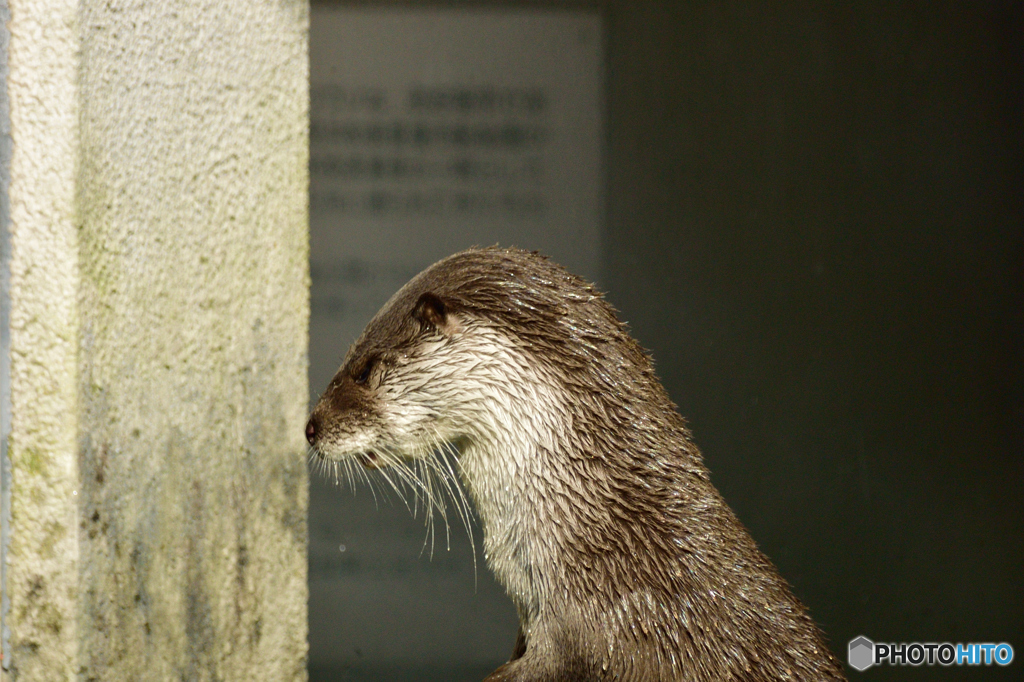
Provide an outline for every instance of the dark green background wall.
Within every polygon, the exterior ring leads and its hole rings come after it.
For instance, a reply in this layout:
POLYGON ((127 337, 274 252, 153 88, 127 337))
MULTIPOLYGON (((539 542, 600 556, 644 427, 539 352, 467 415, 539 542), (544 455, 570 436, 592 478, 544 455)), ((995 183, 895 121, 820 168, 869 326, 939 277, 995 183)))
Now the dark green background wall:
MULTIPOLYGON (((690 422, 720 490, 823 625, 844 660, 846 641, 862 633, 877 641, 1010 641, 1023 657, 1024 396, 1022 147, 1024 26, 1020 4, 799 3, 711 5, 664 2, 609 7, 609 105, 608 206, 603 284, 638 338, 653 351, 663 382, 690 422)), ((1020 677, 1024 658, 1012 666, 1020 677)))
MULTIPOLYGON (((1019 3, 703 3, 610 1, 602 3, 474 3, 472 7, 601 8, 607 32, 607 187, 601 286, 657 361, 658 372, 691 426, 721 491, 820 622, 843 661, 847 640, 862 634, 878 641, 1009 641, 1019 657, 1008 670, 985 669, 984 677, 1024 678, 1024 556, 1024 190, 1021 173, 1024 162, 1024 14, 1019 3)), ((962 677, 978 671, 925 669, 869 670, 872 679, 962 677)))

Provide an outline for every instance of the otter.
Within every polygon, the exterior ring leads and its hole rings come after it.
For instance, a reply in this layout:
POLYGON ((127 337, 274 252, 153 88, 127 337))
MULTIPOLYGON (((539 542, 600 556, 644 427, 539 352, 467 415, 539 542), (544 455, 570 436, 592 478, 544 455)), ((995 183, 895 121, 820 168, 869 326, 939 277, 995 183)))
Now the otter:
POLYGON ((594 286, 534 252, 494 247, 461 252, 435 263, 401 288, 369 323, 313 409, 305 431, 315 457, 352 471, 354 461, 419 486, 428 504, 440 505, 438 487, 427 483, 435 473, 450 492, 457 472, 480 518, 486 561, 515 604, 521 622, 511 658, 484 681, 544 682, 710 680, 845 680, 820 631, 713 485, 686 424, 656 376, 650 359, 594 286))

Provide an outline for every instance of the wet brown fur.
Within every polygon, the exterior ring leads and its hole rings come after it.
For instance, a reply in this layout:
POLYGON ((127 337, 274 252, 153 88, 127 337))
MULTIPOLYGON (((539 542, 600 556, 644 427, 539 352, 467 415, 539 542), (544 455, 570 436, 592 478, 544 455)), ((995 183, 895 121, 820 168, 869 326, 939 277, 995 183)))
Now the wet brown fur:
MULTIPOLYGON (((591 285, 538 255, 518 250, 493 248, 460 252, 430 267, 401 289, 369 325, 312 413, 310 440, 315 450, 332 429, 380 429, 382 406, 374 392, 427 335, 472 334, 476 324, 500 330, 567 397, 566 436, 535 453, 549 479, 526 482, 515 522, 527 533, 540 533, 543 559, 529 568, 543 596, 511 594, 520 611, 521 630, 510 661, 490 676, 487 681, 698 680, 844 680, 816 625, 715 489, 684 422, 655 375, 650 358, 631 337, 610 306, 591 285)), ((485 535, 496 520, 482 517, 485 535)))

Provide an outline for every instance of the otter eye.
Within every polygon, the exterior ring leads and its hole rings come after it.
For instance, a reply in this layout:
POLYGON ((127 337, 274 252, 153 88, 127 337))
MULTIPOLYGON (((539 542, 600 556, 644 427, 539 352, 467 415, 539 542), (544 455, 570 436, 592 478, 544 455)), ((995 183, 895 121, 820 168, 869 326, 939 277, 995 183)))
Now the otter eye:
POLYGON ((377 361, 376 356, 370 356, 363 364, 360 370, 354 376, 354 380, 357 384, 362 385, 366 384, 370 376, 377 361))

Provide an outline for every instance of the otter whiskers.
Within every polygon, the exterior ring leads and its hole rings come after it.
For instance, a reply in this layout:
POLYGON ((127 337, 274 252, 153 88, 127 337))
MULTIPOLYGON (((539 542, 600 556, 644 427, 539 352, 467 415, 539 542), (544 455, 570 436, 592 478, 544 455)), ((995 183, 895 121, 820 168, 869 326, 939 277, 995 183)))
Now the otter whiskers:
POLYGON ((426 529, 423 548, 433 557, 437 534, 434 520, 439 515, 444 525, 446 550, 451 550, 451 523, 449 519, 449 505, 453 506, 456 514, 467 535, 473 556, 474 580, 477 574, 476 545, 472 522, 472 508, 460 480, 458 455, 459 447, 435 431, 425 435, 423 451, 410 456, 386 445, 375 445, 359 455, 337 459, 326 456, 314 447, 309 448, 308 457, 313 462, 317 474, 332 479, 335 485, 341 487, 348 486, 354 493, 359 485, 367 485, 377 504, 378 495, 391 502, 390 492, 394 493, 414 518, 418 518, 422 512, 426 529), (358 463, 361 458, 373 463, 372 467, 358 463))

